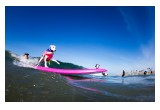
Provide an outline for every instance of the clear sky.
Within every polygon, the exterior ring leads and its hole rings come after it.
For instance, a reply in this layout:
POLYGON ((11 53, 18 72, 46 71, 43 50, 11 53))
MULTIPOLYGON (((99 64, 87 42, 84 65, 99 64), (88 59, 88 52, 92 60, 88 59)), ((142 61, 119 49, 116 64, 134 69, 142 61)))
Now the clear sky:
POLYGON ((96 7, 80 7, 82 6, 74 7, 68 7, 70 6, 62 7, 57 6, 49 7, 42 7, 38 6, 34 7, 26 7, 28 6, 20 7, 21 6, 15 7, 7 6, 5 9, 5 43, 6 49, 20 55, 26 52, 30 53, 30 56, 40 57, 44 51, 48 48, 50 44, 56 45, 57 51, 54 56, 54 59, 59 60, 64 62, 68 62, 91 68, 95 66, 97 63, 101 65, 101 67, 108 69, 109 72, 114 73, 120 72, 124 69, 125 70, 142 69, 148 67, 154 68, 155 62, 155 6, 147 6, 137 7, 139 6, 132 7, 128 6, 128 7, 107 6, 103 7, 102 6, 96 7))

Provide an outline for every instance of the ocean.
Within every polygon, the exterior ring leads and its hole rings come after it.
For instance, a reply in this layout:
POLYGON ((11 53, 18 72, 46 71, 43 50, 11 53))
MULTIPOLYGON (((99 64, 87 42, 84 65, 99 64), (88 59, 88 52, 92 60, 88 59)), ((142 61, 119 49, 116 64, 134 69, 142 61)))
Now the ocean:
MULTIPOLYGON (((149 75, 135 75, 122 77, 120 76, 113 76, 107 75, 109 76, 97 75, 84 75, 78 76, 80 75, 70 76, 57 74, 53 73, 45 72, 34 69, 32 65, 35 65, 38 61, 39 57, 34 57, 26 61, 22 60, 22 56, 17 55, 9 51, 5 51, 5 101, 8 102, 155 102, 155 74, 149 75)), ((51 63, 50 67, 63 68, 77 69, 81 69, 85 68, 71 63, 60 62, 61 64, 60 66, 52 62, 51 63)))

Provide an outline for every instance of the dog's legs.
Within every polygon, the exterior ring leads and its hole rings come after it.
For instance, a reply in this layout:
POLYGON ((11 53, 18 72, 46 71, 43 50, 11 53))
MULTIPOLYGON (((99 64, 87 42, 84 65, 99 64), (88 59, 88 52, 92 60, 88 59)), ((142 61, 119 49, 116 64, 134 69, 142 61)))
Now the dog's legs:
POLYGON ((44 57, 41 57, 37 65, 38 67, 40 63, 40 61, 41 63, 43 59, 44 61, 44 57))
POLYGON ((58 64, 60 64, 57 60, 53 59, 51 60, 55 62, 58 64))
POLYGON ((49 57, 45 56, 44 58, 45 66, 46 67, 48 68, 47 63, 47 58, 49 57))

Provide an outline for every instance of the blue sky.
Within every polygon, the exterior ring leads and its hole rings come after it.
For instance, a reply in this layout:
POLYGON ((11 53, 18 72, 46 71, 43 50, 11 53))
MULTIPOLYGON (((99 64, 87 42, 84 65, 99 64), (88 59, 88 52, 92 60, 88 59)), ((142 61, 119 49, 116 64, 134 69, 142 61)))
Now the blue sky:
POLYGON ((83 7, 57 7, 59 6, 51 7, 26 7, 5 7, 5 35, 6 33, 5 42, 6 50, 9 50, 20 55, 26 52, 30 53, 30 56, 36 56, 40 57, 43 52, 47 49, 50 44, 55 44, 57 47, 57 51, 55 54, 54 59, 56 59, 65 62, 69 62, 91 68, 97 63, 101 65, 101 67, 108 69, 110 73, 114 73, 121 72, 124 68, 125 70, 142 69, 149 67, 154 68, 155 60, 155 7, 151 6, 144 6, 140 7, 136 6, 135 7, 131 6, 119 7, 115 6, 83 7))

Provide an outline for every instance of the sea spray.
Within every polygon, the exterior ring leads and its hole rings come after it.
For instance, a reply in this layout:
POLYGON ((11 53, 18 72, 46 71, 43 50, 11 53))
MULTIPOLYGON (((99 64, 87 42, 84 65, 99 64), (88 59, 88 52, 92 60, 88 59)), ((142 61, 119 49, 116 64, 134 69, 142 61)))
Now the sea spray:
POLYGON ((21 67, 25 67, 34 68, 34 67, 38 62, 39 59, 37 58, 33 58, 25 59, 23 56, 14 54, 15 53, 11 53, 11 56, 15 58, 13 62, 13 64, 21 67))

